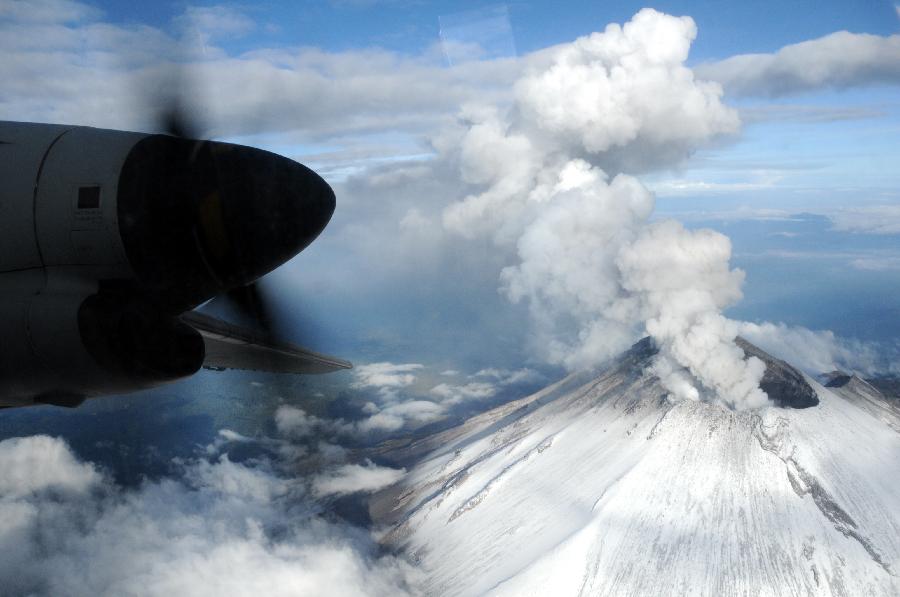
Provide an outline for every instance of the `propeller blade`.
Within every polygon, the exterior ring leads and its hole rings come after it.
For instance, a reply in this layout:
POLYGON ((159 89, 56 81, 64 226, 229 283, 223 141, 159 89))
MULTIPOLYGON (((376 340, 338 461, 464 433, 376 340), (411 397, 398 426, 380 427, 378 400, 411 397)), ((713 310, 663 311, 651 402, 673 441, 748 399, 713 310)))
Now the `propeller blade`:
POLYGON ((160 113, 159 125, 159 129, 172 136, 190 139, 199 139, 199 129, 188 115, 179 101, 175 100, 160 113))
MULTIPOLYGON (((262 284, 257 281, 245 286, 235 288, 222 295, 226 302, 244 318, 259 328, 269 339, 282 340, 276 320, 275 312, 262 284)), ((293 381, 282 375, 277 375, 270 383, 273 391, 282 398, 289 398, 295 395, 293 381)))
MULTIPOLYGON (((272 166, 272 172, 257 172, 257 176, 248 178, 262 187, 259 195, 247 194, 248 207, 246 211, 258 220, 264 202, 259 197, 273 196, 273 189, 279 189, 278 184, 286 185, 283 202, 270 202, 287 215, 282 219, 287 224, 275 232, 296 225, 299 231, 296 235, 282 234, 285 238, 296 236, 297 242, 278 245, 277 233, 272 240, 273 262, 282 256, 278 251, 299 251, 315 238, 328 221, 334 209, 334 194, 331 188, 314 173, 302 166, 291 163, 290 167, 272 166)), ((156 131, 194 143, 177 142, 172 144, 170 163, 184 162, 184 146, 190 145, 190 163, 200 168, 210 160, 203 162, 204 151, 210 152, 212 144, 206 142, 204 119, 205 111, 189 100, 197 98, 197 88, 186 65, 173 64, 172 68, 156 86, 156 131)), ((289 340, 281 335, 285 325, 296 333, 296 322, 291 318, 280 317, 265 283, 258 280, 244 286, 234 288, 217 296, 232 313, 267 336, 271 340, 289 340)), ((240 152, 234 152, 232 160, 219 156, 208 178, 212 181, 208 187, 197 187, 204 192, 194 194, 199 198, 211 197, 209 205, 201 206, 199 201, 195 208, 208 207, 214 216, 223 209, 216 201, 221 201, 217 185, 226 184, 231 179, 217 170, 230 164, 240 168, 240 152)), ((246 275, 242 242, 255 241, 256 237, 245 229, 236 234, 221 224, 220 236, 230 242, 230 251, 224 251, 222 259, 229 259, 234 266, 226 271, 244 272, 242 280, 253 279, 246 275)), ((271 382, 281 396, 288 397, 295 393, 293 382, 282 376, 271 382)), ((219 288, 241 282, 235 278, 227 279, 223 277, 219 288)), ((217 231, 213 217, 208 230, 217 231)))
POLYGON ((273 310, 259 283, 255 282, 246 286, 234 288, 225 294, 226 300, 244 317, 255 322, 265 332, 271 334, 275 333, 273 310))
POLYGON ((158 81, 157 112, 156 110, 157 130, 176 137, 198 140, 202 138, 203 129, 195 111, 191 110, 188 98, 196 97, 196 89, 186 65, 173 64, 166 74, 158 81))

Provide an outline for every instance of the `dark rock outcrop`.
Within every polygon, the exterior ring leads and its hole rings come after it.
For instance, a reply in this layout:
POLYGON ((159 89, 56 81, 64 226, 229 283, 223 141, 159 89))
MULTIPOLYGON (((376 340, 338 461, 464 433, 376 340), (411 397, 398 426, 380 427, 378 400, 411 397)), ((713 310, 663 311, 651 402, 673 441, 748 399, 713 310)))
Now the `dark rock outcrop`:
POLYGON ((787 408, 806 408, 818 405, 819 401, 817 394, 799 371, 787 363, 770 355, 743 338, 738 337, 735 342, 745 353, 748 357, 753 356, 758 358, 766 364, 766 370, 760 385, 761 389, 780 407, 787 408))
POLYGON ((853 375, 836 370, 820 376, 824 383, 825 387, 835 388, 844 386, 851 381, 853 375))

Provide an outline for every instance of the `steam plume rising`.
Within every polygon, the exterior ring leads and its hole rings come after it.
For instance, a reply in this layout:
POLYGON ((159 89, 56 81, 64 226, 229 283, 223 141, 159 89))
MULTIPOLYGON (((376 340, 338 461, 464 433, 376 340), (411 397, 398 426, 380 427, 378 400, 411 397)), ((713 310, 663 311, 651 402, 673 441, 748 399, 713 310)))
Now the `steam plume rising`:
POLYGON ((638 173, 677 164, 696 148, 718 136, 736 132, 740 124, 735 112, 721 103, 720 85, 697 80, 684 63, 697 28, 689 17, 676 18, 645 8, 623 26, 616 25, 552 50, 515 84, 515 99, 511 107, 468 106, 461 112, 459 128, 442 136, 436 144, 446 158, 457 161, 464 181, 477 191, 444 209, 444 227, 469 237, 488 234, 499 247, 516 251, 519 262, 501 273, 502 290, 513 302, 527 301, 536 327, 535 347, 550 361, 573 369, 592 365, 626 348, 642 324, 661 349, 654 369, 675 398, 719 400, 736 409, 764 405, 768 399, 758 386, 765 366, 757 359, 746 359, 734 342, 738 326, 719 312, 741 297, 742 271, 729 269, 731 247, 728 238, 709 230, 689 231, 675 221, 650 222, 655 200, 650 192, 628 172, 638 173))

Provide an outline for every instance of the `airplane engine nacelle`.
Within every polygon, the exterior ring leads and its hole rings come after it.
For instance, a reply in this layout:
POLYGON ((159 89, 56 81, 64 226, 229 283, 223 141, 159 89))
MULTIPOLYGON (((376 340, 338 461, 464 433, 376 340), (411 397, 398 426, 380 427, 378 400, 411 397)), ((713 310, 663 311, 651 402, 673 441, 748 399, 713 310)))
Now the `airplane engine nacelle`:
POLYGON ((313 171, 287 158, 263 150, 222 142, 83 127, 0 121, 0 276, 16 272, 14 292, 36 294, 55 284, 68 284, 70 279, 126 282, 171 315, 191 309, 223 292, 249 284, 297 254, 321 233, 335 209, 335 196, 330 186, 313 171))
MULTIPOLYGON (((77 126, 0 121, 0 408, 41 402, 74 405, 86 397, 140 390, 187 376, 201 368, 206 353, 203 336, 179 317, 208 300, 251 283, 296 255, 318 236, 330 219, 336 205, 333 190, 321 177, 301 164, 264 150, 223 142, 77 126)), ((231 352, 247 353, 247 346, 259 344, 256 337, 214 324, 207 332, 218 335, 218 357, 228 363, 257 362, 236 360, 231 352)), ((299 356, 303 372, 346 367, 350 364, 290 348, 266 345, 262 352, 299 356)))
POLYGON ((205 354, 204 341, 198 332, 175 317, 161 313, 136 300, 116 295, 97 294, 86 297, 73 294, 30 296, 30 300, 8 301, 0 307, 0 322, 3 338, 27 338, 27 342, 4 347, 4 358, 0 365, 0 394, 6 403, 30 404, 34 402, 76 407, 87 397, 128 392, 149 388, 192 375, 202 366, 205 354))

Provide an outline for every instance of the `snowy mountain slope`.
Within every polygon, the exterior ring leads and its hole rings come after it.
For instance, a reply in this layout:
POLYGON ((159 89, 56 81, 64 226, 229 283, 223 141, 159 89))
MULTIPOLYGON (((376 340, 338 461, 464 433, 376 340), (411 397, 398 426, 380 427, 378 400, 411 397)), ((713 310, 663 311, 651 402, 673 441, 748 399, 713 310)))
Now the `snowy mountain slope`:
POLYGON ((833 372, 825 386, 842 397, 854 403, 900 433, 900 403, 895 400, 890 400, 877 388, 867 381, 854 374, 844 374, 840 372, 833 372))
POLYGON ((669 403, 657 380, 643 371, 653 351, 641 342, 590 382, 575 375, 533 396, 503 406, 408 448, 411 453, 429 452, 401 483, 375 496, 370 507, 373 519, 388 525, 383 542, 412 556, 427 576, 429 595, 667 595, 897 595, 900 591, 900 438, 895 429, 900 420, 889 408, 876 417, 854 399, 805 379, 818 396, 818 406, 802 409, 770 407, 756 412, 731 412, 714 405, 694 402, 669 403))

